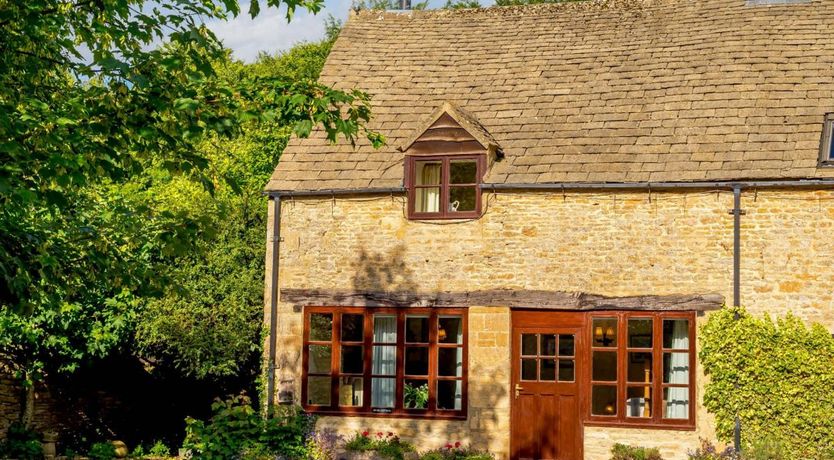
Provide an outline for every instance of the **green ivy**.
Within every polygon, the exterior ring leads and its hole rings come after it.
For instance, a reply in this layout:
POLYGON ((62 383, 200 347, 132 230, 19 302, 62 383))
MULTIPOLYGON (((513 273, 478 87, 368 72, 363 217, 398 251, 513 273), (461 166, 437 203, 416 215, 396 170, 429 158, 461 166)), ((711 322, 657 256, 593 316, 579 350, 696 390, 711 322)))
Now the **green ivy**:
POLYGON ((699 355, 705 372, 710 378, 704 393, 704 406, 716 416, 718 438, 728 443, 732 439, 735 416, 741 420, 743 445, 748 446, 761 439, 769 439, 780 443, 793 453, 793 458, 812 459, 834 459, 834 339, 829 331, 819 324, 807 326, 798 318, 790 314, 774 321, 768 316, 755 318, 742 308, 727 308, 711 315, 700 334, 701 348, 699 355))

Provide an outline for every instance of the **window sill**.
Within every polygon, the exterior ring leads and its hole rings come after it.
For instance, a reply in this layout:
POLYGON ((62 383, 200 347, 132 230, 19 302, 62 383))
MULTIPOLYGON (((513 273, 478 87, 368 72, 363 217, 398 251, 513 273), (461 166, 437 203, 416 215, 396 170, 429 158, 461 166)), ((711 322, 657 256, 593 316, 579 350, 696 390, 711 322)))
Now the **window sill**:
POLYGON ((350 417, 385 418, 412 419, 441 420, 467 420, 467 414, 464 412, 457 412, 448 414, 428 413, 416 413, 398 412, 386 413, 355 411, 346 411, 326 410, 304 407, 305 412, 312 414, 323 416, 350 417))
POLYGON ((696 427, 694 423, 678 424, 639 423, 635 422, 609 421, 611 422, 593 420, 595 421, 590 421, 586 420, 583 426, 594 427, 621 428, 626 429, 642 429, 657 430, 680 431, 695 431, 696 427))
POLYGON ((834 168, 834 160, 831 160, 827 161, 822 161, 818 163, 818 168, 825 169, 830 169, 834 168))

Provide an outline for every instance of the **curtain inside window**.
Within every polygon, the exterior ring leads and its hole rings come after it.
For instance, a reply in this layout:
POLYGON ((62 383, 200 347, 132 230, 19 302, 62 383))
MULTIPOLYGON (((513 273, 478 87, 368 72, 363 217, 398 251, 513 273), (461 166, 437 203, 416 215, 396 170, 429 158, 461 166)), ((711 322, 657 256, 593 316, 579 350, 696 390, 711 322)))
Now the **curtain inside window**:
MULTIPOLYGON (((666 405, 664 417, 671 419, 686 419, 689 415, 689 388, 679 387, 670 387, 666 396, 666 405)), ((681 352, 671 353, 668 383, 679 384, 689 384, 689 353, 688 352, 681 352)), ((688 335, 689 329, 688 321, 679 320, 674 322, 672 334, 672 348, 676 349, 685 350, 689 349, 689 339, 688 335)))
MULTIPOLYGON (((389 343, 393 345, 373 345, 372 370, 373 375, 389 375, 394 376, 396 372, 396 348, 397 334, 397 320, 395 316, 382 316, 376 315, 374 321, 373 342, 378 343, 389 343)), ((372 382, 372 406, 380 408, 393 408, 395 404, 395 378, 383 378, 373 377, 372 382)))
MULTIPOLYGON (((433 187, 431 188, 421 188, 417 190, 416 197, 416 212, 440 212, 440 187, 433 187)), ((441 164, 437 163, 428 163, 423 165, 416 180, 418 185, 441 184, 441 164)))

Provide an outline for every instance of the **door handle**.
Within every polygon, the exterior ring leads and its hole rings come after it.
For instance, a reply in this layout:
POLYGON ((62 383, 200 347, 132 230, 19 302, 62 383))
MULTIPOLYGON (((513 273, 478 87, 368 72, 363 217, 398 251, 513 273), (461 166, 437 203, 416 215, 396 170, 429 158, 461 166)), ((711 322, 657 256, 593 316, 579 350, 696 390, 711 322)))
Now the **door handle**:
POLYGON ((515 392, 515 398, 517 399, 519 397, 520 393, 523 389, 520 385, 520 384, 517 383, 515 386, 514 390, 515 392))

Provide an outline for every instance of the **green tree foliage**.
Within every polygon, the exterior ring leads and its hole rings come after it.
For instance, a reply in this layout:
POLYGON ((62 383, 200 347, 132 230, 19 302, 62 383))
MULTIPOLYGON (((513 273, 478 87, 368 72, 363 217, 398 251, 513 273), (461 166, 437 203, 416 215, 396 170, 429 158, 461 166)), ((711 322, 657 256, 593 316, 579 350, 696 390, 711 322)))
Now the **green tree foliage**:
POLYGON ((448 0, 443 7, 445 9, 456 9, 479 8, 483 7, 478 0, 448 0))
MULTIPOLYGON (((363 10, 402 10, 400 0, 354 0, 352 6, 355 11, 363 10)), ((414 2, 410 5, 412 10, 425 10, 428 6, 428 0, 425 0, 421 2, 414 2)))
POLYGON ((495 0, 495 6, 503 6, 526 5, 532 4, 553 3, 563 3, 581 1, 587 1, 585 0, 495 0))
POLYGON ((728 308, 712 314, 701 332, 701 350, 699 355, 705 371, 710 378, 704 393, 704 406, 716 415, 717 433, 721 440, 728 442, 732 439, 735 415, 741 419, 743 441, 748 447, 762 440, 778 443, 792 453, 791 458, 821 459, 834 457, 834 357, 834 339, 826 329, 817 323, 808 328, 799 318, 791 315, 774 321, 767 317, 757 319, 742 309, 728 308))

